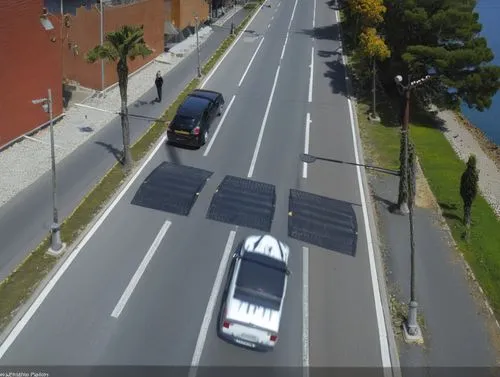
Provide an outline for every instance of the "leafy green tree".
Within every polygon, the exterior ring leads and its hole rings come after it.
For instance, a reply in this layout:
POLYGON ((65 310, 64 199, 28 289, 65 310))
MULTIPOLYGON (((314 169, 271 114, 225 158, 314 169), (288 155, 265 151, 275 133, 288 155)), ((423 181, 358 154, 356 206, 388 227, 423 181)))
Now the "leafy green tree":
POLYGON ((475 155, 471 155, 468 160, 465 170, 461 177, 460 186, 460 194, 462 198, 464 206, 464 216, 463 221, 466 228, 465 234, 468 239, 471 221, 471 215, 472 205, 478 191, 479 171, 476 166, 476 159, 475 155))
POLYGON ((382 61, 390 57, 390 51, 382 37, 378 34, 376 29, 372 27, 366 27, 360 35, 360 41, 359 48, 362 54, 370 59, 372 67, 372 116, 377 119, 376 104, 376 67, 377 61, 382 61))
POLYGON ((122 162, 126 170, 130 170, 133 161, 130 149, 130 134, 128 114, 127 92, 129 71, 128 64, 128 59, 133 60, 137 57, 145 57, 149 55, 153 52, 144 41, 144 35, 143 26, 138 26, 124 25, 120 29, 106 34, 104 44, 96 46, 87 53, 86 59, 89 63, 93 63, 100 59, 116 62, 116 64, 121 101, 121 112, 120 110, 123 144, 123 157, 122 162))
POLYGON ((432 87, 425 91, 424 101, 439 104, 458 104, 464 101, 469 107, 482 111, 490 107, 492 98, 499 89, 500 67, 489 64, 495 58, 485 38, 478 35, 482 28, 478 15, 474 10, 477 0, 384 0, 387 7, 384 25, 385 36, 392 53, 386 79, 392 81, 395 74, 401 74, 405 76, 410 73, 416 78, 427 75, 429 71, 434 71, 438 80, 432 80, 432 87))

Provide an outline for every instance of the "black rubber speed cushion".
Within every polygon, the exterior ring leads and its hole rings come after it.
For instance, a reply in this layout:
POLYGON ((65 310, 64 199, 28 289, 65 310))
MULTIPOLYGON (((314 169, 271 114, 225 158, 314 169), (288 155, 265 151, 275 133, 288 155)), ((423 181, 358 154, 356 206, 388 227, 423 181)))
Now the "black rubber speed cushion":
POLYGON ((289 237, 330 250, 336 251, 354 256, 356 252, 357 238, 358 230, 356 216, 351 204, 346 202, 297 190, 290 189, 289 201, 288 232, 289 237))
POLYGON ((213 197, 206 217, 212 220, 260 230, 266 232, 270 232, 274 214, 276 198, 275 186, 273 185, 233 176, 225 176, 213 197))
POLYGON ((195 203, 198 196, 213 172, 208 171, 188 166, 174 164, 167 162, 163 162, 148 175, 137 191, 131 203, 140 206, 185 216, 189 215, 191 209, 195 203))

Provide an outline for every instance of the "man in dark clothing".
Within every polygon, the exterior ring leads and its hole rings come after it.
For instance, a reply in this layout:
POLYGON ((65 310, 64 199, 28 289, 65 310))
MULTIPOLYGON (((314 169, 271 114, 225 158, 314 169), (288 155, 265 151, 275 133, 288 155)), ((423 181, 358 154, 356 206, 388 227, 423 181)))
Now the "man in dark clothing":
POLYGON ((157 90, 158 95, 157 100, 159 102, 161 102, 162 98, 162 91, 163 79, 159 70, 156 75, 155 83, 157 90))

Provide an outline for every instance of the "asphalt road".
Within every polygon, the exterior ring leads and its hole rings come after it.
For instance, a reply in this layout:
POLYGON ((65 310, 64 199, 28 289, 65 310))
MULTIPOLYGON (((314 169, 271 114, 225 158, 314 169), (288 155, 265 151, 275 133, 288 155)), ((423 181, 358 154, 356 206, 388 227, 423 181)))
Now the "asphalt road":
MULTIPOLYGON (((52 215, 51 174, 49 170, 34 183, 0 208, 0 237, 2 244, 0 251, 0 281, 7 277, 14 269, 41 241, 50 231, 52 215), (24 230, 20 238, 19 229, 24 230)), ((113 150, 121 150, 122 142, 120 121, 118 117, 94 135, 58 164, 58 202, 60 218, 64 218, 71 214, 83 198, 116 162, 113 150)), ((150 90, 129 106, 129 114, 158 118, 196 75, 197 57, 193 52, 164 76, 164 97, 162 103, 144 106, 140 103, 149 102, 157 96, 153 83, 150 90)), ((209 59, 229 33, 229 22, 222 27, 213 26, 214 32, 200 48, 200 57, 202 63, 209 59)), ((150 126, 150 122, 130 117, 131 141, 136 141, 150 126)), ((234 22, 238 25, 248 14, 245 9, 234 15, 234 22)))
MULTIPOLYGON (((348 104, 344 92, 344 71, 337 61, 338 36, 331 24, 336 23, 334 12, 324 0, 312 1, 270 0, 259 12, 245 33, 208 81, 205 87, 223 92, 226 98, 226 112, 212 128, 208 144, 197 151, 162 144, 145 168, 88 241, 49 293, 30 319, 22 322, 0 348, 0 365, 170 365, 296 367, 306 366, 323 367, 380 367, 388 351, 384 331, 380 331, 368 248, 356 168, 318 163, 308 166, 306 178, 299 157, 307 143, 310 153, 353 161, 355 156, 348 104), (273 185, 277 196, 269 232, 291 245, 290 277, 278 344, 272 353, 256 353, 228 344, 217 337, 215 329, 229 254, 247 234, 263 232, 243 225, 206 219, 212 198, 228 188, 220 183, 229 175, 273 185), (289 214, 289 189, 327 196, 353 208, 357 225, 357 249, 353 256, 288 237, 288 222, 296 213, 289 214), (163 160, 212 172, 187 217, 130 204, 142 182, 163 160), (149 262, 144 270, 139 268, 144 257, 149 262), (140 279, 133 278, 138 271, 144 271, 140 279), (309 133, 305 125, 310 118, 309 133)), ((240 212, 240 221, 249 221, 252 214, 262 214, 263 196, 245 194, 245 188, 233 188, 225 200, 233 202, 233 216, 240 212)), ((302 222, 325 228, 330 220, 320 212, 327 202, 321 200, 318 208, 303 203, 310 221, 302 222)), ((189 173, 181 178, 164 179, 161 185, 174 187, 178 199, 185 190, 189 173)), ((156 204, 170 200, 164 195, 152 201, 156 204)))

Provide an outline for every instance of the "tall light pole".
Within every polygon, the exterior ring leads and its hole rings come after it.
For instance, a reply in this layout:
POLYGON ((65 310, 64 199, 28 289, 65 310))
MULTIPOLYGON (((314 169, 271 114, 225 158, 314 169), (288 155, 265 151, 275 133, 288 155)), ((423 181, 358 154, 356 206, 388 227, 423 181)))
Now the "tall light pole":
POLYGON ((405 151, 410 161, 412 165, 407 171, 407 175, 409 196, 408 200, 409 214, 410 238, 410 299, 408 311, 408 317, 404 327, 405 339, 408 341, 421 342, 422 338, 421 331, 417 320, 418 304, 416 299, 415 272, 415 251, 414 232, 413 211, 416 187, 414 174, 416 169, 414 151, 413 149, 411 157, 408 150, 408 140, 405 141, 405 151))
MULTIPOLYGON (((100 5, 100 45, 102 46, 104 43, 104 30, 103 9, 103 1, 105 0, 101 0, 99 1, 100 5)), ((104 94, 105 85, 104 78, 104 61, 105 60, 101 59, 101 89, 104 94)))
POLYGON ((53 105, 51 89, 49 87, 48 92, 48 97, 32 100, 32 104, 42 104, 43 110, 49 114, 49 121, 51 153, 52 177, 52 191, 53 213, 53 223, 51 226, 51 246, 48 251, 52 254, 58 254, 62 252, 65 246, 61 240, 60 229, 57 205, 57 188, 56 171, 55 150, 53 124, 53 105))
POLYGON ((234 9, 236 5, 236 0, 233 1, 233 6, 232 13, 233 11, 231 18, 231 27, 230 34, 233 35, 234 35, 234 14, 235 9, 234 9))
POLYGON ((407 342, 414 342, 421 343, 423 340, 417 317, 418 313, 418 304, 416 298, 416 285, 415 280, 416 276, 415 265, 415 252, 413 211, 416 186, 415 181, 415 152, 412 147, 412 157, 410 160, 409 147, 409 138, 408 134, 409 128, 410 104, 410 92, 416 86, 431 78, 430 74, 416 81, 411 81, 409 76, 407 85, 402 84, 402 78, 399 74, 395 79, 398 89, 403 91, 404 95, 405 105, 402 123, 402 136, 401 140, 403 144, 402 152, 402 158, 400 170, 400 185, 398 199, 399 213, 404 214, 409 213, 410 241, 410 298, 407 321, 403 325, 404 333, 404 337, 407 342), (408 166, 411 161, 412 166, 408 166))
POLYGON ((194 18, 195 20, 196 41, 197 49, 197 75, 199 79, 201 76, 200 56, 199 39, 198 31, 199 27, 199 17, 195 14, 194 18))

